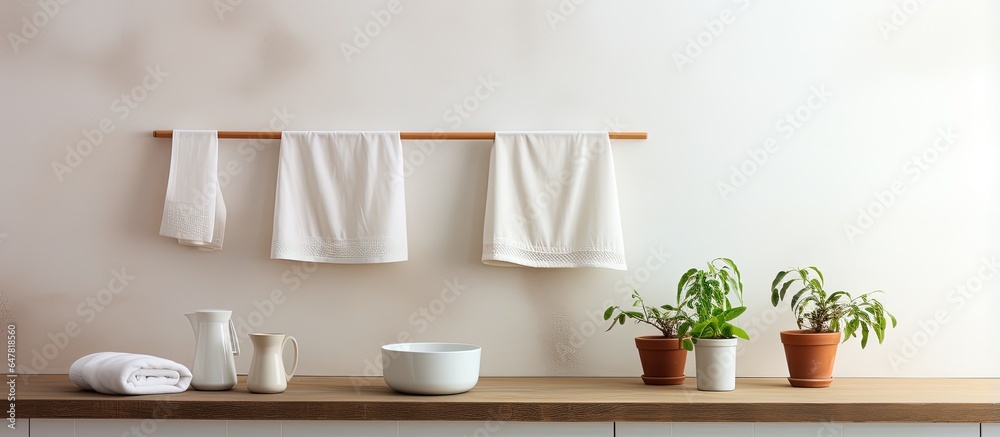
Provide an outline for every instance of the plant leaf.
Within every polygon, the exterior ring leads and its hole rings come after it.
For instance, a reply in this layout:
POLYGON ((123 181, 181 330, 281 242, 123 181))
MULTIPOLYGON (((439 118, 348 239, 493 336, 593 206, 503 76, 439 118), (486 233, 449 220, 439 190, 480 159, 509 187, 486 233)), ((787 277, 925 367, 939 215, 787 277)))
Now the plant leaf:
POLYGON ((822 284, 817 280, 815 279, 811 279, 808 281, 815 289, 820 290, 824 289, 823 288, 822 284))
POLYGON ((743 329, 736 326, 730 325, 732 328, 731 330, 733 335, 734 335, 739 338, 741 338, 745 340, 750 340, 750 338, 748 334, 743 329))
POLYGON ((779 296, 781 300, 784 300, 786 293, 788 289, 794 282, 794 280, 789 280, 788 282, 784 283, 781 289, 779 296))
POLYGON ((776 293, 777 291, 777 286, 780 282, 789 272, 790 271, 780 271, 776 276, 772 282, 771 286, 772 292, 772 293, 776 293))
POLYGON ((807 268, 810 269, 814 271, 820 279, 821 283, 825 283, 825 280, 822 273, 818 268, 814 266, 811 266, 807 268))
POLYGON ((685 286, 693 274, 694 275, 698 270, 691 268, 681 276, 680 280, 677 287, 677 300, 680 301, 681 296, 685 286))
POLYGON ((604 320, 609 320, 611 317, 615 308, 616 307, 608 307, 603 316, 604 320))
POLYGON ((850 320, 845 327, 844 332, 844 341, 845 341, 853 336, 858 327, 858 320, 850 320))
POLYGON ((737 278, 741 277, 740 271, 736 265, 731 259, 727 258, 718 258, 725 264, 731 268, 734 272, 737 278))
POLYGON ((827 297, 826 301, 828 304, 832 304, 837 302, 840 298, 841 296, 845 296, 849 298, 850 298, 850 294, 844 291, 838 291, 834 293, 833 293, 827 297))
POLYGON ((863 323, 861 325, 862 336, 861 345, 862 349, 866 348, 869 333, 869 329, 867 324, 863 323))
POLYGON ((731 309, 727 311, 723 314, 722 319, 726 321, 733 320, 746 311, 746 307, 736 307, 731 309))
POLYGON ((804 293, 810 289, 810 285, 806 285, 805 287, 798 291, 796 293, 793 297, 791 301, 791 305, 794 309, 795 308, 797 303, 804 293))

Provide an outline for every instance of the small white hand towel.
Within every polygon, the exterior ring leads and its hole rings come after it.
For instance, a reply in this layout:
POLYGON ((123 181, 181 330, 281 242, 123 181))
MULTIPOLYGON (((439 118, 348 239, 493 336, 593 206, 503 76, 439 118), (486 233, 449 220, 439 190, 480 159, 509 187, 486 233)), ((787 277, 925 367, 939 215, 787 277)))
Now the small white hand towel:
POLYGON ((546 268, 591 267, 626 270, 623 239, 615 174, 608 132, 497 132, 491 156, 484 230, 483 262, 489 265, 508 266, 512 264, 546 268))
POLYGON ((398 262, 407 260, 406 222, 402 148, 399 132, 283 132, 280 149, 271 258, 317 262, 353 264, 398 262))
POLYGON ((178 244, 197 247, 203 250, 222 250, 226 219, 226 208, 218 178, 218 140, 217 131, 196 131, 174 130, 172 140, 172 154, 163 214, 161 224, 160 235, 178 239, 178 244))
POLYGON ((191 372, 183 365, 170 360, 148 355, 112 352, 101 352, 91 354, 77 360, 71 367, 69 376, 73 383, 83 389, 108 394, 133 395, 178 393, 188 389, 192 376, 191 372))

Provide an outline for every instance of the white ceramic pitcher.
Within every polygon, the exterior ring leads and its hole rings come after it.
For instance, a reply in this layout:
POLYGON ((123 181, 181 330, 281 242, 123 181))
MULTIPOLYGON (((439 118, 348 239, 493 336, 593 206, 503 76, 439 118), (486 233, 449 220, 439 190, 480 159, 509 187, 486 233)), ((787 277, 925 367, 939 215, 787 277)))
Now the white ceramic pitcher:
POLYGON ((292 377, 297 367, 298 351, 298 345, 294 337, 276 333, 251 333, 249 335, 254 347, 254 353, 247 382, 248 391, 255 393, 281 393, 287 388, 287 383, 292 377), (290 372, 285 372, 282 355, 285 345, 288 341, 292 342, 294 349, 292 368, 290 372))
POLYGON ((201 310, 194 313, 185 314, 191 323, 196 339, 196 347, 192 372, 191 386, 198 390, 228 390, 234 388, 236 381, 235 356, 240 354, 240 350, 235 327, 231 319, 232 311, 226 310, 201 310))

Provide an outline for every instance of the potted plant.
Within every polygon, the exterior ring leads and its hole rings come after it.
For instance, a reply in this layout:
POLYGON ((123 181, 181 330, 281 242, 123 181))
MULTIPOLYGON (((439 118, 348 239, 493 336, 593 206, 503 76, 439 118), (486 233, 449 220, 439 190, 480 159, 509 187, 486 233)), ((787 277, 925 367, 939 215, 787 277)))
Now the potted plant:
POLYGON ((772 282, 771 293, 771 302, 774 307, 786 297, 786 293, 794 283, 799 282, 800 287, 791 297, 790 305, 796 318, 798 330, 781 331, 780 335, 784 348, 790 376, 788 380, 794 387, 828 387, 832 382, 832 373, 838 344, 861 334, 861 347, 866 348, 870 333, 874 333, 879 343, 883 341, 888 322, 895 328, 896 318, 884 308, 883 304, 870 296, 883 291, 877 290, 854 297, 846 291, 838 291, 828 294, 824 288, 824 276, 816 266, 779 271, 772 282))
POLYGON ((642 380, 646 385, 680 385, 685 381, 684 370, 688 350, 693 348, 690 337, 686 335, 686 330, 690 325, 687 314, 676 307, 667 304, 659 307, 646 305, 638 291, 633 290, 632 296, 634 300, 632 309, 623 309, 618 306, 610 306, 605 310, 604 320, 613 320, 607 331, 611 330, 614 326, 624 324, 627 319, 633 319, 637 324, 642 323, 650 325, 659 330, 661 335, 640 336, 635 338, 635 343, 638 350, 643 371, 642 380))
POLYGON ((737 338, 749 339, 748 334, 742 329, 730 323, 746 310, 742 302, 742 284, 739 270, 733 261, 727 258, 716 258, 707 264, 707 269, 703 270, 692 268, 682 275, 677 288, 677 298, 681 308, 689 308, 692 312, 691 320, 683 322, 680 329, 689 330, 694 340, 697 374, 697 389, 709 391, 729 391, 735 389, 735 367, 737 338), (739 305, 733 306, 732 297, 739 305))

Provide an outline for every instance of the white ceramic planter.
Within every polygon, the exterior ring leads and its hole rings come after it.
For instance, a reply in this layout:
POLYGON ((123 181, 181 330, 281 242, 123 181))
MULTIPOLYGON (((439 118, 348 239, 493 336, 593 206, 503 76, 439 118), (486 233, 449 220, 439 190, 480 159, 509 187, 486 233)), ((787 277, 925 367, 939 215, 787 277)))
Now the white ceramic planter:
POLYGON ((731 391, 735 389, 736 364, 736 354, 737 338, 731 339, 699 339, 695 345, 697 380, 697 390, 712 391, 731 391))

